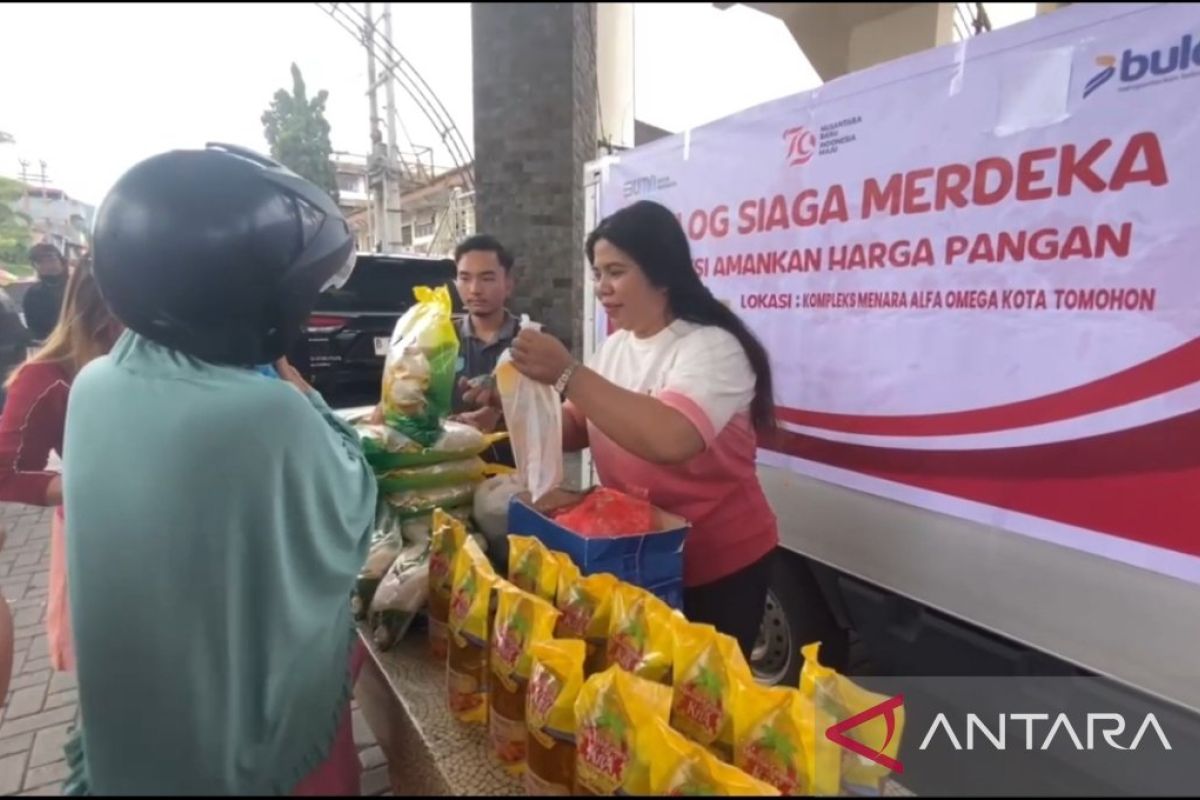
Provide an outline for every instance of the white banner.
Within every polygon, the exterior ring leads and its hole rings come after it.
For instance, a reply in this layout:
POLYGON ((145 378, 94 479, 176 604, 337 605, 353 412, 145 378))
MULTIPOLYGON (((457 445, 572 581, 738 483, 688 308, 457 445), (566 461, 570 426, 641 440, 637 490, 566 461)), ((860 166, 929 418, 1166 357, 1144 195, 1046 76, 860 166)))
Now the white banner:
POLYGON ((1194 255, 1200 252, 1200 217, 1194 192, 1200 165, 1200 7, 1192 4, 1075 5, 1023 25, 893 62, 626 153, 611 163, 601 186, 601 214, 645 198, 674 209, 689 234, 697 270, 716 296, 728 302, 763 340, 772 356, 783 435, 764 446, 764 462, 1200 581, 1200 284, 1194 255))

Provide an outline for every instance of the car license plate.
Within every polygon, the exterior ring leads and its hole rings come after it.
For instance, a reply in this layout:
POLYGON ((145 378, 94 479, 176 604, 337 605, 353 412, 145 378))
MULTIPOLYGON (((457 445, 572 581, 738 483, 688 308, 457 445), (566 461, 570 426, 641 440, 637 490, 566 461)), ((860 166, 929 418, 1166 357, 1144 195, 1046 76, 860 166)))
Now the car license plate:
POLYGON ((374 347, 375 355, 380 356, 386 356, 388 349, 390 339, 387 337, 374 337, 374 347))

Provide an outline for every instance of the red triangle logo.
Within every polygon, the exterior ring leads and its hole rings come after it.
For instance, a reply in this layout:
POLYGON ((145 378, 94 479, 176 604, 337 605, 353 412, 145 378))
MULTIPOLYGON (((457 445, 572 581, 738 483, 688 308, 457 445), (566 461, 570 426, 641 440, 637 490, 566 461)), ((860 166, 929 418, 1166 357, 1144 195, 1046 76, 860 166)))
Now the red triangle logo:
POLYGON ((883 753, 895 735, 896 725, 894 710, 903 705, 904 695, 897 695, 875 706, 831 726, 825 731, 827 739, 867 759, 886 767, 895 773, 902 774, 904 770, 901 762, 888 756, 883 753), (880 751, 875 751, 863 744, 846 736, 845 733, 878 716, 883 716, 886 724, 886 737, 880 751))

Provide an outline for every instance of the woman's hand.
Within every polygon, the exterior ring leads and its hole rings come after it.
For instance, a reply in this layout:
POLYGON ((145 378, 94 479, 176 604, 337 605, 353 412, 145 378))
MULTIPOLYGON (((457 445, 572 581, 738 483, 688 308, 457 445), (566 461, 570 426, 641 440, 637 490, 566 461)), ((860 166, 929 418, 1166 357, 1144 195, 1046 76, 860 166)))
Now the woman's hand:
POLYGON ((485 434, 494 433, 498 428, 501 418, 501 413, 497 409, 486 406, 478 409, 451 416, 450 420, 462 423, 470 426, 485 434))
POLYGON ((286 357, 282 357, 275 362, 274 366, 281 379, 290 383, 301 391, 303 394, 313 390, 312 388, 298 371, 289 362, 286 357))
POLYGON ((501 398, 495 388, 495 383, 491 375, 483 375, 472 379, 460 378, 458 385, 459 389, 462 393, 462 401, 464 405, 472 409, 493 408, 498 410, 502 407, 501 398))
POLYGON ((55 507, 63 503, 63 493, 62 480, 61 476, 54 476, 47 485, 46 496, 46 506, 51 507, 55 507))
POLYGON ((523 329, 515 339, 511 347, 513 364, 519 372, 531 379, 547 385, 554 385, 574 360, 567 348, 556 338, 548 334, 530 329, 523 329))

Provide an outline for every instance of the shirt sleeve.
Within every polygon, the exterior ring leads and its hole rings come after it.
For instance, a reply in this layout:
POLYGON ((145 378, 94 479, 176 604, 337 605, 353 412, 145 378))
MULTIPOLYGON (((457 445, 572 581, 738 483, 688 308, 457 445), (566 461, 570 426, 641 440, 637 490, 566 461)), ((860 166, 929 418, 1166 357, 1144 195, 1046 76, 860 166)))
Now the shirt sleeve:
MULTIPOLYGON (((377 495, 377 480, 364 455, 355 429, 334 412, 314 390, 277 404, 277 418, 270 423, 261 423, 260 429, 284 444, 278 458, 281 465, 297 465, 283 470, 287 477, 285 513, 294 531, 310 531, 320 543, 320 549, 307 551, 302 557, 317 556, 326 564, 344 565, 347 553, 354 552, 359 564, 365 559, 375 518, 377 495)), ((286 390, 295 394, 295 389, 287 385, 286 390)))
POLYGON ((46 470, 50 452, 59 440, 65 417, 63 400, 66 387, 62 382, 44 380, 40 370, 24 369, 11 386, 0 421, 0 501, 42 506, 46 504, 46 490, 55 473, 46 470))
POLYGON ((756 377, 742 346, 732 334, 713 325, 689 333, 679 345, 675 358, 669 366, 663 387, 657 394, 659 400, 680 412, 698 429, 707 448, 736 414, 748 410, 754 396, 756 377))
POLYGON ((357 460, 365 463, 365 458, 362 454, 359 434, 352 425, 332 410, 322 396, 314 390, 306 390, 304 395, 336 435, 341 444, 348 449, 352 461, 357 460))

